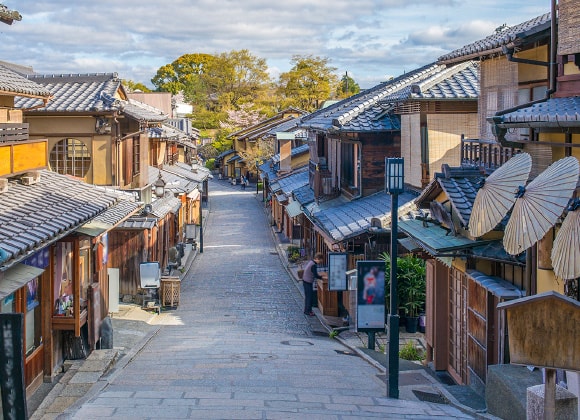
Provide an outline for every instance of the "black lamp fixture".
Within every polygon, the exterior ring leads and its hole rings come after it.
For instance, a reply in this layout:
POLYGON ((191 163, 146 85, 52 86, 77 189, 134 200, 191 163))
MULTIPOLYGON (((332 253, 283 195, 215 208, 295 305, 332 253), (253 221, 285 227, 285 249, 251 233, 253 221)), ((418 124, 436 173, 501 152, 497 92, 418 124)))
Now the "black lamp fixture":
POLYGON ((391 195, 391 233, 390 256, 390 304, 388 320, 389 346, 388 347, 388 378, 387 397, 397 399, 399 398, 399 382, 398 378, 399 374, 399 316, 397 310, 397 260, 398 212, 398 195, 404 192, 404 158, 385 158, 385 189, 387 194, 391 195))
POLYGON ((162 175, 160 169, 159 172, 158 178, 153 185, 154 187, 154 193, 156 197, 160 198, 164 197, 165 193, 165 188, 166 182, 162 179, 162 175))

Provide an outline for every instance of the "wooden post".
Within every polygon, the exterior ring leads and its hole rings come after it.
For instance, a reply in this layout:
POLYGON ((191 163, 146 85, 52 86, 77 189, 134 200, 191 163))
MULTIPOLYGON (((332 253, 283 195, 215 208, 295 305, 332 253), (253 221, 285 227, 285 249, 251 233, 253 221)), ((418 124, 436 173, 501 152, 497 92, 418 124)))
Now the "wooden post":
POLYGON ((546 367, 545 372, 546 379, 545 377, 544 403, 544 420, 555 420, 555 411, 556 389, 556 370, 547 368, 546 367))

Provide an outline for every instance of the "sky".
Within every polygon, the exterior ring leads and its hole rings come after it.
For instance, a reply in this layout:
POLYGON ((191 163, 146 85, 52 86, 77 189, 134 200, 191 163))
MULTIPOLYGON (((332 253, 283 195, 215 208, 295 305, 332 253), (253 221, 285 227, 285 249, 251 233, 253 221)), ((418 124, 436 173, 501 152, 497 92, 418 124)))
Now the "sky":
POLYGON ((9 25, 0 23, 0 60, 32 67, 35 72, 45 74, 118 73, 120 78, 142 83, 152 89, 151 80, 159 68, 184 54, 197 53, 217 54, 234 50, 248 49, 252 55, 266 60, 271 77, 276 81, 280 73, 290 71, 292 57, 309 55, 328 58, 340 77, 347 72, 362 88, 370 88, 381 82, 435 61, 440 56, 491 34, 502 24, 515 25, 550 11, 550 0, 296 0, 285 2, 269 0, 91 0, 62 0, 36 1, 0 0, 1 4, 22 14, 22 20, 9 25))

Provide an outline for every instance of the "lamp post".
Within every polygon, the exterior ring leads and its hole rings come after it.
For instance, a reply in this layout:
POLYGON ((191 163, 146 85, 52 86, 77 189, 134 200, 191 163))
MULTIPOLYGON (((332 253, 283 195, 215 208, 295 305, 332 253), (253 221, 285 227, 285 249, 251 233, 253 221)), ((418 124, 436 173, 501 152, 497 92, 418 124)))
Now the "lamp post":
POLYGON ((389 344, 388 349, 388 378, 387 397, 397 399, 399 398, 398 376, 399 374, 399 318, 397 310, 397 254, 398 218, 398 195, 404 191, 404 158, 385 158, 385 186, 387 194, 391 195, 391 235, 390 258, 390 307, 388 321, 389 344))
POLYGON ((258 184, 259 180, 259 171, 258 167, 259 163, 259 160, 256 160, 256 194, 260 193, 259 192, 259 188, 258 184))
POLYGON ((162 175, 159 169, 159 173, 158 178, 153 185, 154 187, 154 193, 156 197, 160 198, 164 197, 165 193, 165 188, 166 182, 162 179, 162 175))
POLYGON ((200 228, 199 243, 199 252, 203 254, 203 214, 202 210, 203 200, 203 185, 199 183, 198 188, 200 194, 199 209, 199 224, 200 228))

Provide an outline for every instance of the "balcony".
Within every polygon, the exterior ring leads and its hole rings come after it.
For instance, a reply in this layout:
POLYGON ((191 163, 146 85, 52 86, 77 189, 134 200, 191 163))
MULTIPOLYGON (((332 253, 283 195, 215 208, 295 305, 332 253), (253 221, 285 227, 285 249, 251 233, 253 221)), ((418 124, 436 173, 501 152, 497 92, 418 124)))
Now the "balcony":
POLYGON ((320 201, 323 201, 338 197, 341 191, 337 188, 332 186, 332 174, 325 165, 321 165, 310 161, 309 164, 309 176, 310 184, 313 190, 315 198, 320 201))
POLYGON ((27 141, 29 138, 29 123, 0 123, 0 143, 9 143, 21 141, 27 141))
POLYGON ((502 146, 498 143, 493 141, 476 139, 466 139, 462 138, 461 143, 461 166, 476 166, 483 172, 490 173, 502 165, 513 156, 521 152, 520 149, 502 146))

